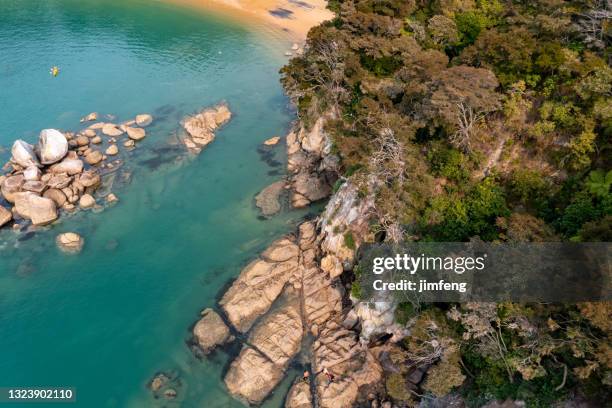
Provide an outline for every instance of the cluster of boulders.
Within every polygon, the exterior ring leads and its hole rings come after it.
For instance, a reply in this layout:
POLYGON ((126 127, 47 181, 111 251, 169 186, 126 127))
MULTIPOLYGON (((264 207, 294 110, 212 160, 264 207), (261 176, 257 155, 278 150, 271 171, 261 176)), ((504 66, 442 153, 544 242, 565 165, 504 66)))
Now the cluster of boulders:
MULTIPOLYGON (((289 236, 276 241, 255 260, 245 267, 236 280, 223 296, 219 303, 226 320, 245 340, 241 352, 231 364, 225 376, 225 383, 231 394, 250 404, 259 404, 269 395, 282 379, 290 362, 302 354, 301 361, 310 358, 311 374, 308 380, 297 381, 288 394, 287 407, 312 407, 315 400, 318 407, 349 407, 379 382, 382 371, 376 360, 359 340, 358 332, 352 331, 358 320, 343 315, 342 305, 343 287, 334 284, 335 278, 321 268, 320 238, 314 222, 305 222, 299 226, 297 236, 289 236), (302 349, 308 343, 307 338, 315 338, 305 353, 302 349), (313 388, 317 392, 312 396, 310 381, 314 381, 313 388)), ((217 326, 227 326, 220 317, 207 324, 202 320, 196 324, 199 332, 225 332, 217 326)), ((198 336, 194 327, 194 338, 198 336)), ((210 350, 210 342, 205 345, 210 350)))
MULTIPOLYGON (((58 219, 60 211, 73 211, 78 208, 87 209, 98 205, 93 194, 102 183, 100 169, 111 169, 121 164, 121 160, 110 159, 120 151, 117 145, 122 134, 127 134, 127 139, 122 144, 127 147, 133 147, 135 142, 144 138, 146 134, 144 127, 150 125, 153 119, 148 113, 137 116, 134 120, 117 125, 112 123, 96 122, 76 133, 70 132, 61 132, 55 129, 45 129, 40 132, 38 143, 34 146, 22 140, 15 141, 12 147, 10 161, 4 165, 5 174, 0 176, 0 227, 7 224, 14 219, 16 227, 21 227, 21 220, 28 220, 35 226, 47 225, 58 219), (104 144, 108 145, 104 153, 95 146, 104 144), (11 211, 4 205, 12 205, 11 211), (101 136, 106 136, 106 143, 101 136)), ((80 247, 72 242, 75 236, 58 237, 58 245, 73 252, 80 247)), ((92 112, 80 121, 83 123, 97 120, 98 114, 92 112)), ((117 201, 117 197, 113 193, 106 195, 106 203, 117 201)))
POLYGON ((208 108, 192 116, 188 116, 181 122, 185 132, 181 140, 191 153, 198 154, 209 144, 215 139, 215 131, 225 124, 231 119, 232 115, 231 111, 226 103, 220 103, 212 108, 208 108))

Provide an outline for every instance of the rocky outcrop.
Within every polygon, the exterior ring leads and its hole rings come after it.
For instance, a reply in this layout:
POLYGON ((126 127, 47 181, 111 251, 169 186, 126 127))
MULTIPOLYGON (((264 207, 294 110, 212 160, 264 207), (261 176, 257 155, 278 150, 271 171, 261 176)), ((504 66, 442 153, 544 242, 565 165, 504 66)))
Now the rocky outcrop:
POLYGON ((185 133, 183 138, 183 142, 188 149, 194 153, 198 153, 215 139, 215 132, 230 120, 232 115, 226 103, 220 103, 214 107, 206 109, 195 115, 185 118, 182 123, 185 133))
POLYGON ((60 132, 54 129, 43 129, 40 134, 37 149, 41 164, 48 165, 55 163, 63 159, 68 152, 68 142, 65 136, 60 132))
POLYGON ((285 186, 285 181, 278 181, 273 183, 264 189, 256 195, 255 200, 256 205, 261 211, 264 216, 271 216, 277 213, 281 210, 280 196, 284 190, 285 186))
POLYGON ((276 386, 281 380, 290 360, 297 354, 300 349, 303 333, 302 321, 300 314, 300 302, 298 296, 292 289, 288 289, 285 294, 284 304, 263 318, 254 328, 249 337, 248 345, 245 345, 241 353, 231 365, 225 378, 225 382, 230 392, 237 397, 249 403, 254 404, 260 403, 276 386))
POLYGON ((338 161, 335 155, 331 154, 331 142, 324 129, 325 123, 333 115, 325 115, 320 117, 310 129, 303 126, 289 133, 287 137, 288 169, 290 173, 290 182, 293 192, 291 199, 292 205, 297 208, 306 206, 312 202, 328 197, 332 191, 332 187, 337 178, 338 168, 338 161))
POLYGON ((275 364, 265 356, 254 349, 250 347, 245 347, 241 352, 237 359, 233 361, 225 378, 225 383, 230 393, 242 400, 250 404, 257 404, 264 400, 283 377, 283 372, 279 370, 275 364))
POLYGON ((193 329, 193 335, 195 341, 204 354, 207 354, 213 350, 217 346, 225 344, 231 338, 230 330, 219 315, 213 309, 208 308, 201 312, 202 317, 195 325, 193 329))
POLYGON ((297 257, 299 248, 291 238, 284 238, 275 242, 262 254, 261 258, 252 262, 243 269, 240 275, 221 299, 220 304, 228 319, 236 329, 242 332, 248 331, 258 317, 267 312, 274 301, 280 294, 284 286, 297 271, 297 257))

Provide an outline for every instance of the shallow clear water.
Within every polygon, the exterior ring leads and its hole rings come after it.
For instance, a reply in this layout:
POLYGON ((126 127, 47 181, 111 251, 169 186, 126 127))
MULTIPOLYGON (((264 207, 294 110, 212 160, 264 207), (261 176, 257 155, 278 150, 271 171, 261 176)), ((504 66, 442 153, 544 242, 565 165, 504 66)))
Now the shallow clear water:
MULTIPOLYGON (((119 204, 98 214, 83 212, 64 218, 50 228, 27 235, 0 230, 0 386, 75 386, 78 407, 136 407, 161 406, 146 389, 146 382, 159 370, 175 370, 180 376, 179 400, 164 406, 232 407, 241 405, 226 395, 221 376, 228 363, 228 354, 221 352, 202 362, 193 357, 185 342, 201 308, 215 305, 216 296, 245 263, 278 236, 292 229, 304 212, 285 212, 271 220, 260 220, 252 198, 262 188, 279 178, 284 169, 282 146, 275 154, 280 166, 272 167, 262 160, 256 149, 264 139, 287 131, 291 116, 277 78, 286 44, 281 36, 262 27, 248 29, 223 17, 145 0, 0 0, 0 146, 6 147, 0 158, 8 159, 7 149, 16 137, 33 142, 42 127, 79 130, 79 118, 91 111, 115 115, 120 122, 145 111, 157 118, 147 137, 132 154, 123 154, 127 164, 122 172, 131 174, 131 181, 117 180, 112 189, 120 198, 119 204), (234 113, 234 119, 218 133, 216 141, 198 157, 188 159, 168 145, 183 115, 225 99, 234 113), (85 248, 79 256, 63 256, 53 244, 56 234, 76 230, 86 238, 85 248), (62 69, 57 79, 49 76, 49 68, 56 64, 62 69)), ((286 382, 266 404, 272 407, 281 406, 286 382)))

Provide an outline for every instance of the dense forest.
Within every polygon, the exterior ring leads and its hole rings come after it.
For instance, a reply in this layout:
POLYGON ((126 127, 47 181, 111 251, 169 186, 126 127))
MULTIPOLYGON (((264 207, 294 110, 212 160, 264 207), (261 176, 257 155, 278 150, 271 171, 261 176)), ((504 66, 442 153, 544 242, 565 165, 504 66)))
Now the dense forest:
MULTIPOLYGON (((563 1, 469 0, 331 0, 329 5, 337 18, 311 30, 305 52, 282 69, 283 84, 297 105, 300 121, 307 126, 323 115, 328 118, 325 126, 342 166, 336 188, 349 179, 365 195, 374 195, 376 211, 371 227, 374 235, 381 240, 465 241, 477 237, 488 242, 561 241, 587 242, 612 240, 611 148, 612 120, 611 16, 612 4, 606 0, 563 1)), ((424 397, 460 393, 470 406, 479 406, 493 399, 521 399, 529 406, 545 407, 569 398, 583 398, 597 405, 612 400, 611 304, 585 303, 574 305, 528 304, 473 304, 400 304, 396 318, 412 332, 395 350, 394 359, 401 370, 386 377, 386 391, 399 407, 413 406, 424 397), (427 367, 427 377, 421 389, 412 388, 405 378, 413 366, 427 367)), ((360 288, 354 287, 353 296, 358 297, 360 288)))

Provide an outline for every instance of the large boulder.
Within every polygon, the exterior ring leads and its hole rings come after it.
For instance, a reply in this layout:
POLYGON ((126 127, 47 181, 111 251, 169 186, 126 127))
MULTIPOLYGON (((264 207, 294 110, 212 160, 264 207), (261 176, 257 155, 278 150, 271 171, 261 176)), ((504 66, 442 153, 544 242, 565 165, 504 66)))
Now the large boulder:
POLYGON ((2 206, 0 206, 0 227, 4 226, 7 223, 12 219, 12 212, 2 206))
POLYGON ((274 388, 282 378, 284 374, 278 367, 265 356, 251 347, 245 347, 237 358, 231 364, 224 381, 230 393, 240 399, 245 401, 250 404, 260 404, 274 388))
POLYGON ((24 218, 31 220, 33 224, 38 226, 50 224, 58 218, 56 205, 52 199, 41 197, 34 193, 30 192, 21 192, 15 194, 15 209, 18 214, 24 218))
POLYGON ((107 123, 103 125, 102 129, 102 133, 105 135, 112 137, 117 137, 123 134, 125 132, 124 131, 120 129, 114 124, 110 123, 107 123))
POLYGON ((41 131, 37 148, 41 164, 47 165, 55 163, 63 159, 66 155, 68 151, 68 142, 65 136, 57 130, 53 129, 45 129, 41 131))
POLYGON ((144 129, 140 128, 126 127, 126 129, 128 136, 131 140, 138 141, 142 140, 146 135, 146 131, 144 129))
POLYGON ((229 329, 220 316, 214 310, 207 308, 202 313, 202 317, 195 325, 193 329, 194 338, 198 345, 204 353, 208 353, 213 350, 216 346, 226 343, 230 338, 230 333, 229 329))
POLYGON ((66 203, 67 199, 66 195, 60 190, 55 188, 51 188, 49 189, 48 189, 44 192, 43 197, 48 198, 54 201, 57 207, 61 207, 66 203))
POLYGON ((240 275, 221 299, 220 304, 229 320, 236 329, 242 332, 248 331, 257 318, 267 312, 274 301, 280 294, 285 285, 293 275, 297 273, 298 267, 299 248, 291 239, 284 238, 275 242, 262 254, 262 258, 252 262, 243 269, 240 275))
POLYGON ((10 176, 5 178, 0 186, 0 190, 5 200, 13 204, 15 200, 15 194, 22 191, 22 187, 25 181, 24 176, 20 174, 18 175, 10 176))
POLYGON ((66 157, 62 161, 51 166, 50 170, 52 173, 59 174, 64 173, 70 175, 75 175, 80 173, 83 171, 84 165, 83 161, 79 159, 74 159, 66 157))
POLYGON ((16 140, 13 145, 11 150, 12 156, 12 161, 25 168, 32 166, 40 166, 40 163, 34 151, 33 146, 29 144, 22 140, 16 140))

